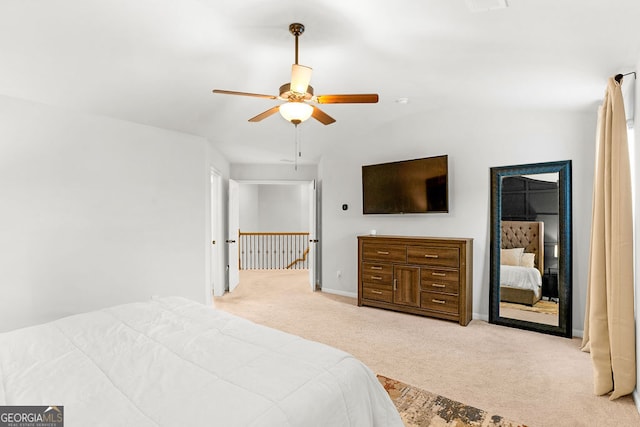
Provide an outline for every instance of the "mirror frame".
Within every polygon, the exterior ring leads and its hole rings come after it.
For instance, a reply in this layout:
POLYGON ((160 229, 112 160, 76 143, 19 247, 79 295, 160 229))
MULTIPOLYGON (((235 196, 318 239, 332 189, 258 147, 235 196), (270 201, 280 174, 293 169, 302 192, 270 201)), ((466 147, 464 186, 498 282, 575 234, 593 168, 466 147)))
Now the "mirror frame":
POLYGON ((534 331, 571 338, 572 334, 572 225, 571 160, 490 168, 491 174, 491 215, 490 260, 490 299, 489 322, 495 324, 534 331), (558 241, 559 247, 558 280, 559 312, 558 326, 548 325, 516 319, 501 317, 499 312, 500 304, 500 265, 502 201, 502 178, 511 176, 550 173, 558 172, 559 208, 558 241))

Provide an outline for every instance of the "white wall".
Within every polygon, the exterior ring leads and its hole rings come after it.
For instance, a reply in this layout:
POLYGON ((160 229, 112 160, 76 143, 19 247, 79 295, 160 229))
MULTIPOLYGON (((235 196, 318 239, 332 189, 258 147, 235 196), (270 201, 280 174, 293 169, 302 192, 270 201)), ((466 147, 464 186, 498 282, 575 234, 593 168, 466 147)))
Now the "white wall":
POLYGON ((436 111, 426 117, 414 117, 369 128, 369 132, 356 135, 345 135, 345 143, 332 145, 337 148, 323 157, 319 173, 322 183, 322 287, 325 291, 357 295, 357 236, 375 228, 379 234, 469 237, 474 238, 474 288, 473 309, 475 318, 488 319, 489 297, 490 167, 572 159, 573 197, 574 300, 573 319, 574 329, 582 330, 587 283, 587 272, 596 122, 596 105, 592 111, 580 113, 545 111, 436 111), (444 214, 402 215, 362 215, 361 165, 430 156, 449 154, 449 169, 450 213, 444 214), (345 202, 351 207, 346 212, 340 208, 345 202), (343 277, 336 277, 339 269, 343 277))
POLYGON ((260 185, 258 195, 258 204, 259 218, 257 231, 268 232, 309 232, 309 207, 308 184, 301 185, 260 185))
POLYGON ((239 197, 240 205, 240 230, 246 232, 309 232, 309 197, 307 184, 248 184, 240 183, 239 197))
POLYGON ((251 232, 260 231, 259 194, 259 189, 260 185, 256 184, 240 184, 239 199, 240 208, 239 221, 240 230, 246 232, 251 232))
POLYGON ((0 332, 114 304, 147 299, 153 295, 180 295, 204 302, 207 236, 208 149, 206 139, 126 122, 84 114, 0 96, 0 268, 0 332))

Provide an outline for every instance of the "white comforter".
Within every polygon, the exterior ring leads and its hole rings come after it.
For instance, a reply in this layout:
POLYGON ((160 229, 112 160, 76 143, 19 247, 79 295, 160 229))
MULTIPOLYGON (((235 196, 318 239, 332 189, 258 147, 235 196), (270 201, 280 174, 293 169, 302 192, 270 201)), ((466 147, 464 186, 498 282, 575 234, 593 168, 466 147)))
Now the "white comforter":
POLYGON ((501 265, 500 272, 500 285, 514 288, 527 289, 533 290, 538 298, 541 296, 541 290, 542 280, 540 272, 538 269, 518 266, 501 265))
POLYGON ((128 304, 66 318, 42 325, 0 334, 0 405, 64 405, 65 426, 189 426, 382 426, 403 426, 399 416, 389 397, 370 370, 351 355, 330 347, 252 323, 246 320, 182 298, 173 297, 156 299, 147 303, 128 304))

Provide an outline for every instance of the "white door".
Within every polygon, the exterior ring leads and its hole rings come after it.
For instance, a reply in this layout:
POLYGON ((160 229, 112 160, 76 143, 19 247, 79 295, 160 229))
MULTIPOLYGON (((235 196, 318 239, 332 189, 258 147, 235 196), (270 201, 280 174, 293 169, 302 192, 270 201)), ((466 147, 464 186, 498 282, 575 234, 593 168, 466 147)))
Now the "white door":
POLYGON ((229 179, 228 209, 228 238, 226 242, 228 249, 228 288, 231 293, 236 288, 239 283, 239 254, 238 250, 239 246, 239 182, 229 179))
POLYGON ((222 193, 222 183, 220 174, 212 168, 210 174, 210 211, 211 219, 210 224, 211 234, 210 239, 211 243, 210 250, 210 290, 212 290, 214 296, 223 296, 225 289, 224 270, 223 265, 224 243, 222 240, 222 223, 221 206, 223 206, 222 193))
POLYGON ((309 250, 308 259, 309 281, 312 291, 315 291, 316 287, 316 259, 317 247, 316 247, 318 240, 317 235, 316 212, 316 184, 315 180, 308 183, 309 201, 309 250))

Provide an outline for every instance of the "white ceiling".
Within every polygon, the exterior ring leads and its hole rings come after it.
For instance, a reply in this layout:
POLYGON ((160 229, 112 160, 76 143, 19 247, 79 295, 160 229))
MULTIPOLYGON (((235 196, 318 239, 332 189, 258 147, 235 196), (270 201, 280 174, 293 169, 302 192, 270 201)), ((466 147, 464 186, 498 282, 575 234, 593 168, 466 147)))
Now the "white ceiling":
POLYGON ((307 147, 302 163, 316 163, 326 142, 353 136, 407 115, 419 117, 437 109, 482 108, 590 109, 602 98, 607 76, 633 70, 640 59, 640 0, 508 0, 508 9, 471 13, 466 0, 179 0, 0 0, 0 94, 203 136, 213 142, 233 163, 275 163, 292 158, 293 127, 277 114, 257 124, 246 120, 278 103, 267 99, 211 94, 213 88, 277 95, 279 86, 289 80, 295 41, 288 31, 289 23, 302 22, 307 29, 300 39, 300 63, 313 67, 312 83, 317 94, 378 92, 380 103, 364 105, 325 105, 321 108, 338 121, 326 127, 312 119, 299 127, 307 147), (395 102, 400 97, 410 98, 406 105, 395 102))

